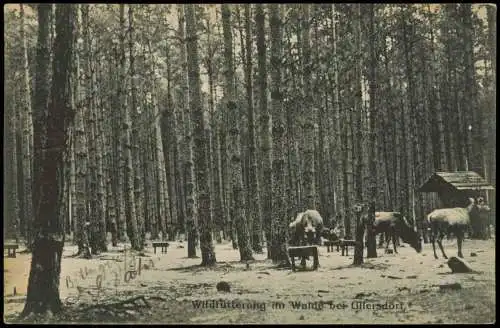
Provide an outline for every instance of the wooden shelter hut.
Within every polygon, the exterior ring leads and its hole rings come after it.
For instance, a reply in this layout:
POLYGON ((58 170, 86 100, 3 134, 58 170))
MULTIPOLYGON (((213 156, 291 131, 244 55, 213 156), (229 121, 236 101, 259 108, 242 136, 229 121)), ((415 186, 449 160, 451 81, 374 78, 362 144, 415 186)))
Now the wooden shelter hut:
MULTIPOLYGON (((469 203, 468 198, 478 199, 478 197, 485 197, 487 190, 494 190, 494 187, 478 174, 472 171, 458 171, 456 172, 436 172, 430 176, 424 184, 417 189, 417 192, 436 192, 443 208, 454 207, 466 207, 469 203)), ((477 209, 471 213, 471 224, 474 235, 484 235, 484 231, 491 222, 480 222, 479 210, 477 209)))
POLYGON ((436 172, 421 186, 417 190, 417 192, 436 192, 444 207, 463 207, 467 206, 469 197, 477 198, 485 195, 486 190, 494 190, 494 187, 489 184, 485 179, 475 172, 471 171, 458 171, 456 172, 436 172))

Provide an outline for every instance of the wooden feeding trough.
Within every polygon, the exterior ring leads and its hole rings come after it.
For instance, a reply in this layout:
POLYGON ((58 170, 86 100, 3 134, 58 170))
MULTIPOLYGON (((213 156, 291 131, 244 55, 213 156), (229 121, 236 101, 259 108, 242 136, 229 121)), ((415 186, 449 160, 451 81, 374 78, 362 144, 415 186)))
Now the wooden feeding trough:
POLYGON ((316 246, 296 246, 294 247, 289 247, 288 249, 288 253, 291 260, 291 267, 292 271, 296 271, 295 260, 296 257, 300 258, 304 258, 309 256, 313 256, 313 270, 317 270, 319 263, 318 250, 316 246))

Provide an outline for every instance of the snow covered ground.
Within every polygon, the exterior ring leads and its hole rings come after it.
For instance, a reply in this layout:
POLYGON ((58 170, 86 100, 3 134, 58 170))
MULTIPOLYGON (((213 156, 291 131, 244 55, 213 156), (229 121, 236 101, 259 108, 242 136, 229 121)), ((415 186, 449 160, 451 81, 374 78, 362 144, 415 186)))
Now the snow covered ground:
MULTIPOLYGON (((76 251, 75 246, 66 245, 63 256, 60 293, 65 306, 65 313, 50 320, 58 322, 208 323, 451 323, 488 323, 496 321, 495 298, 495 241, 464 240, 464 257, 478 273, 468 274, 451 274, 445 259, 434 260, 431 244, 425 244, 422 253, 418 254, 409 246, 398 248, 399 254, 384 254, 383 249, 378 249, 379 258, 367 259, 362 267, 351 267, 353 250, 343 257, 335 250, 329 254, 323 245, 319 250, 320 268, 316 271, 301 271, 292 273, 291 270, 277 269, 261 253, 253 256, 257 259, 248 265, 239 262, 239 250, 233 250, 230 243, 216 245, 217 266, 213 268, 199 268, 200 258, 187 259, 187 244, 171 241, 167 254, 154 254, 151 246, 140 257, 121 246, 90 260, 71 257, 76 251), (135 278, 125 274, 133 263, 138 267, 141 257, 141 272, 135 278), (462 289, 441 291, 439 285, 457 281, 462 289), (215 285, 221 281, 229 282, 231 292, 218 292, 215 285), (145 297, 133 303, 117 307, 113 303, 141 296, 145 297)), ((30 254, 18 254, 17 258, 4 258, 4 320, 11 322, 23 308, 30 266, 30 254)), ((445 250, 450 257, 457 255, 456 241, 445 241, 445 250)))

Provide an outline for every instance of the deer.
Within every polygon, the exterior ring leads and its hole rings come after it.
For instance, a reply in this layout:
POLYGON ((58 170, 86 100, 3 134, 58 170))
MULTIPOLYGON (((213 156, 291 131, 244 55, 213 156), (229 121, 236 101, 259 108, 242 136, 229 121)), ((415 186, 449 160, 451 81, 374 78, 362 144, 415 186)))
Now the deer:
MULTIPOLYGON (((290 244, 295 246, 312 245, 321 245, 321 234, 323 231, 323 220, 321 216, 318 211, 314 210, 306 210, 306 211, 298 213, 295 219, 289 225, 291 235, 290 244)), ((303 266, 305 266, 306 257, 302 257, 301 264, 303 266)))
POLYGON ((397 254, 396 241, 397 243, 398 238, 402 238, 404 242, 408 243, 411 247, 415 249, 417 253, 420 253, 422 249, 421 239, 418 233, 413 228, 411 223, 399 212, 375 212, 375 220, 373 224, 373 231, 375 235, 382 233, 385 235, 386 247, 386 254, 388 251, 389 243, 392 238, 394 253, 397 254))
POLYGON ((294 221, 292 221, 289 225, 290 230, 291 228, 293 244, 321 244, 321 234, 323 230, 323 220, 321 216, 318 211, 314 210, 306 210, 306 211, 298 213, 294 221))
POLYGON ((476 205, 474 198, 469 198, 469 205, 464 208, 459 207, 455 208, 450 208, 436 209, 427 215, 427 221, 431 229, 431 241, 435 259, 438 259, 436 252, 435 244, 436 240, 444 258, 448 259, 444 251, 442 244, 442 240, 448 232, 452 232, 457 239, 458 253, 458 257, 463 258, 462 249, 462 244, 464 239, 465 231, 467 230, 470 223, 470 214, 476 205))

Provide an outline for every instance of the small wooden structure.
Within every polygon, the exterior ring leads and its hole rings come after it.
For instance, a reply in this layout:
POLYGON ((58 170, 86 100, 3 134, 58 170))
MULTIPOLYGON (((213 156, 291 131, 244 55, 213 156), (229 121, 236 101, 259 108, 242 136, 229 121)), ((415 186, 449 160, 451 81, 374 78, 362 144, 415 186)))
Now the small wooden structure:
POLYGON ((345 239, 341 239, 339 245, 341 249, 341 256, 348 256, 348 247, 355 247, 356 245, 356 241, 354 240, 345 239))
POLYGON ((16 251, 19 247, 19 245, 17 244, 4 244, 4 251, 6 248, 7 252, 7 257, 12 258, 16 258, 16 251))
MULTIPOLYGON (((442 207, 448 208, 455 207, 466 207, 469 202, 468 198, 473 198, 477 200, 478 197, 484 197, 487 190, 494 190, 494 187, 478 174, 472 171, 459 171, 455 172, 436 172, 421 186, 417 190, 417 192, 436 192, 441 202, 442 207)), ((483 220, 480 216, 479 210, 476 209, 470 213, 471 224, 474 236, 484 235, 484 229, 489 226, 489 222, 484 222, 490 219, 483 220)))
POLYGON ((471 171, 458 171, 456 172, 436 172, 421 186, 417 190, 417 192, 436 192, 444 207, 463 207, 467 206, 469 197, 476 198, 483 195, 486 190, 494 190, 494 187, 489 184, 485 179, 475 172, 471 171))
POLYGON ((169 243, 167 242, 152 242, 152 245, 154 249, 154 254, 156 254, 156 249, 157 247, 161 247, 161 252, 163 253, 167 253, 167 249, 169 245, 169 243))
POLYGON ((339 251, 339 246, 340 240, 335 241, 325 240, 323 243, 323 245, 327 247, 327 251, 328 253, 333 251, 333 246, 337 246, 337 251, 339 251))
POLYGON ((336 247, 337 252, 339 252, 341 247, 342 251, 342 256, 348 256, 348 247, 355 247, 356 243, 356 241, 355 240, 345 239, 337 239, 339 240, 331 241, 328 240, 323 243, 327 248, 327 252, 332 252, 333 250, 333 246, 337 246, 336 247))
POLYGON ((295 257, 299 257, 304 258, 309 256, 313 256, 314 260, 313 265, 313 270, 317 270, 317 269, 319 265, 318 248, 315 246, 295 246, 291 247, 288 247, 288 253, 290 257, 291 261, 291 267, 292 271, 296 271, 295 261, 295 257))

